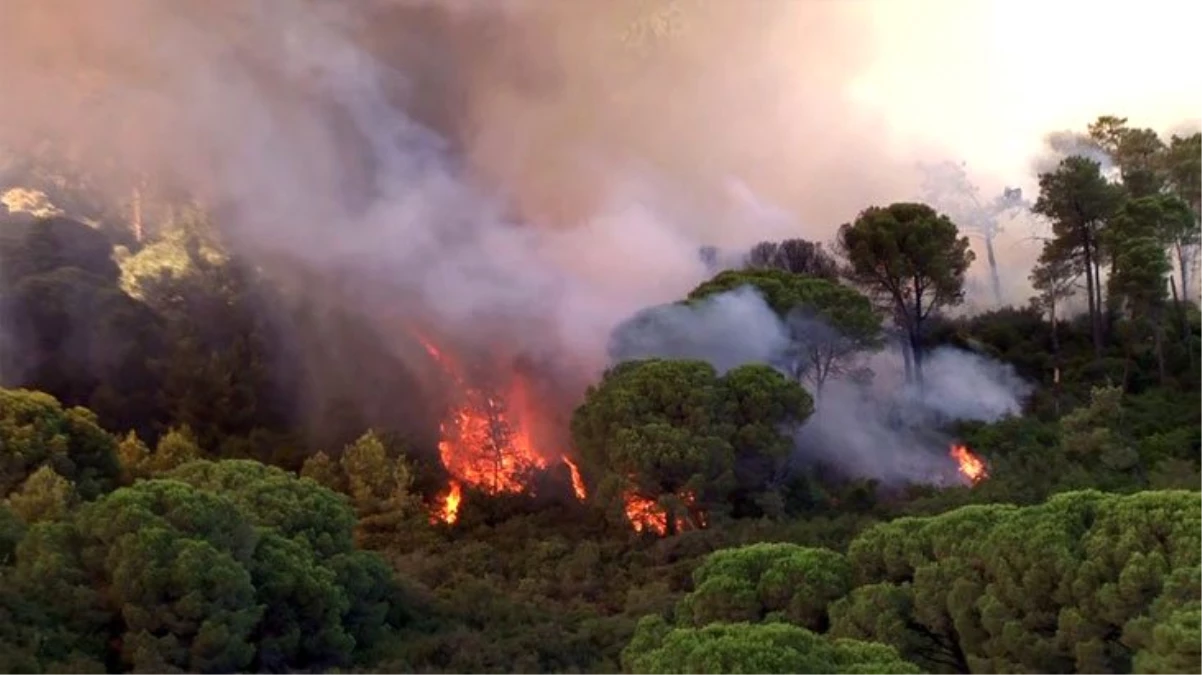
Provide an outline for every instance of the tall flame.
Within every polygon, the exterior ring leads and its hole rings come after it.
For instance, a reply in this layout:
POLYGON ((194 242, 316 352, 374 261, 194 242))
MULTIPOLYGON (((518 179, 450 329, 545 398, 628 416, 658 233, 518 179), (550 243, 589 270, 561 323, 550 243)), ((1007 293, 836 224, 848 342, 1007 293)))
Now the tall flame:
POLYGON ((570 459, 566 455, 562 457, 562 461, 566 464, 570 471, 571 479, 574 492, 577 498, 582 501, 587 498, 587 489, 579 470, 578 466, 570 459))
POLYGON ((462 496, 461 485, 457 480, 450 481, 447 493, 441 499, 441 505, 436 513, 432 517, 432 522, 444 522, 448 524, 454 524, 458 516, 458 511, 462 496))
MULTIPOLYGON (((440 426, 439 454, 443 465, 453 477, 446 500, 446 508, 435 515, 438 519, 449 524, 454 522, 461 497, 461 482, 489 494, 513 493, 525 490, 533 473, 547 468, 548 460, 535 446, 528 422, 532 408, 526 381, 515 373, 504 396, 468 384, 458 365, 426 338, 414 333, 427 352, 455 382, 459 396, 457 404, 440 426)), ((571 473, 573 488, 577 498, 583 500, 586 495, 585 485, 575 464, 563 455, 571 473)))
POLYGON ((966 446, 959 444, 953 444, 949 454, 957 463, 959 473, 973 484, 977 484, 988 477, 988 472, 984 461, 971 452, 966 446))

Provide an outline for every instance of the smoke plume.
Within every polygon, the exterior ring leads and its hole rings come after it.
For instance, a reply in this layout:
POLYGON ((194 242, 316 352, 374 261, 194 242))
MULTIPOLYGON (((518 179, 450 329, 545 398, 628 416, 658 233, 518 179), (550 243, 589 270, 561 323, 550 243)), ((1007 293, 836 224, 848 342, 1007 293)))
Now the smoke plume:
MULTIPOLYGON (((460 0, 267 0, 235 3, 204 0, 7 0, 0 52, 0 145, 9 174, 18 171, 22 158, 50 153, 88 171, 89 189, 126 206, 135 187, 195 196, 214 213, 228 245, 284 286, 303 293, 318 324, 326 307, 357 315, 367 331, 405 355, 397 337, 413 319, 470 350, 493 350, 500 344, 588 379, 603 366, 609 329, 641 308, 676 299, 711 271, 697 255, 702 244, 737 250, 763 238, 794 236, 823 241, 861 209, 915 194, 914 159, 949 154, 947 143, 1000 138, 1011 149, 1020 130, 987 113, 1021 100, 1018 75, 989 85, 1000 93, 947 97, 915 83, 954 81, 957 91, 975 81, 934 75, 950 63, 993 63, 988 36, 999 16, 955 4, 926 7, 938 18, 921 38, 908 32, 903 46, 887 20, 894 3, 647 1, 617 0, 602 3, 460 0), (768 202, 796 215, 797 228, 768 209, 768 202)), ((351 360, 363 355, 342 345, 330 350, 351 360)))
MULTIPOLYGON (((678 297, 710 273, 697 251, 705 243, 737 248, 763 237, 785 237, 781 218, 759 212, 731 175, 763 183, 766 167, 758 150, 776 144, 783 120, 832 131, 849 123, 836 105, 818 105, 870 52, 823 36, 850 32, 858 13, 822 4, 766 3, 734 10, 728 3, 526 3, 277 0, 249 3, 60 0, 7 3, 6 39, 0 42, 0 145, 11 159, 47 153, 88 170, 92 189, 123 205, 136 185, 194 195, 213 212, 227 245, 287 287, 303 293, 314 317, 326 307, 353 314, 403 358, 417 359, 402 334, 415 322, 465 350, 531 355, 584 381, 603 367, 605 343, 612 326, 641 308, 678 297), (812 36, 795 56, 810 65, 802 78, 780 51, 797 30, 812 36), (772 109, 784 78, 799 77, 784 108, 772 109)), ((843 142, 810 147, 804 167, 792 162, 791 179, 823 191, 844 211, 860 208, 867 194, 892 179, 887 158, 868 174, 847 154, 856 135, 841 132, 843 142)))
MULTIPOLYGON (((825 384, 814 414, 796 433, 798 463, 819 461, 856 478, 873 478, 886 483, 941 483, 955 476, 949 473, 948 446, 953 439, 940 429, 957 420, 994 421, 1009 414, 1020 414, 1022 402, 1033 388, 1016 375, 1012 367, 963 350, 942 346, 925 355, 923 366, 924 384, 920 390, 905 383, 902 356, 891 350, 873 355, 868 365, 874 375, 867 384, 860 378, 838 378, 825 384)), ((702 359, 722 371, 747 363, 764 362, 780 366, 787 361, 790 340, 805 340, 807 330, 834 331, 811 317, 803 324, 786 325, 772 311, 755 290, 745 287, 689 305, 670 305, 645 311, 622 328, 610 349, 613 361, 655 357, 702 359)))

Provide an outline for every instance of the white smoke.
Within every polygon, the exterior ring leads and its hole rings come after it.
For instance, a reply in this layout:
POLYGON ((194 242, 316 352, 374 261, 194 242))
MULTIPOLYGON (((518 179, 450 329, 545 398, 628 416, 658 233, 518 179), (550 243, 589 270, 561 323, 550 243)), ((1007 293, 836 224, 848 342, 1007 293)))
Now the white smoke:
POLYGON ((705 360, 721 373, 744 364, 758 362, 775 363, 789 347, 789 332, 757 291, 750 287, 744 287, 711 297, 690 305, 678 304, 666 305, 643 311, 617 333, 610 347, 610 357, 615 361, 662 357, 705 360))
POLYGON ((1104 175, 1112 175, 1118 170, 1113 160, 1108 153, 1086 134, 1073 131, 1059 131, 1046 134, 1044 152, 1034 157, 1031 164, 1032 174, 1037 176, 1041 174, 1055 171, 1059 163, 1064 159, 1071 156, 1083 157, 1099 164, 1104 175))
MULTIPOLYGON (((873 375, 870 384, 850 377, 826 382, 814 414, 797 432, 797 461, 821 461, 855 477, 876 479, 888 483, 944 483, 949 477, 948 449, 953 439, 941 430, 955 420, 993 421, 1021 412, 1022 402, 1033 388, 1016 375, 1012 367, 963 350, 943 346, 928 353, 924 361, 924 384, 921 389, 905 383, 901 354, 888 351, 874 355, 868 363, 873 375)), ((620 329, 610 350, 613 361, 655 357, 703 359, 721 371, 747 363, 779 364, 789 346, 790 330, 749 286, 688 305, 673 305, 647 310, 620 329)))

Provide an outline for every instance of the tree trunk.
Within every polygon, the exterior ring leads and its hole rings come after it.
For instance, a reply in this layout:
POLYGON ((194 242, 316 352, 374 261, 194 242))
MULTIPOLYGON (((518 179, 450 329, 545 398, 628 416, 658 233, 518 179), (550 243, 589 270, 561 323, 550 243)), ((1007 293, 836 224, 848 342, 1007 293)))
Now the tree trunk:
POLYGON ((1125 338, 1120 337, 1123 347, 1123 362, 1124 366, 1122 380, 1122 390, 1126 392, 1128 391, 1130 368, 1131 368, 1131 336, 1129 335, 1125 338))
POLYGON ((1099 312, 1097 291, 1095 287, 1094 266, 1094 253, 1092 249, 1091 242, 1087 239, 1084 243, 1085 270, 1089 316, 1094 346, 1095 358, 1101 359, 1101 338, 1098 317, 1099 312))
POLYGON ((1096 319, 1097 323, 1096 329, 1097 348, 1100 353, 1106 341, 1106 337, 1110 326, 1111 309, 1109 305, 1109 299, 1105 294, 1100 272, 1101 267, 1100 256, 1095 245, 1094 267, 1093 272, 1095 276, 1094 283, 1097 300, 1097 306, 1098 310, 1096 319))
POLYGON ((1053 392, 1052 392, 1055 415, 1060 415, 1060 370, 1061 364, 1056 303, 1055 288, 1049 295, 1048 305, 1051 328, 1051 335, 1053 362, 1053 392))
POLYGON ((1001 306, 1003 302, 1000 281, 1000 277, 993 244, 993 237, 990 235, 985 235, 985 241, 988 263, 990 268, 992 288, 997 305, 1001 306))
POLYGON ((1184 305, 1178 295, 1177 287, 1173 276, 1170 274, 1169 278, 1173 301, 1178 313, 1181 324, 1182 336, 1182 341, 1188 356, 1189 367, 1191 372, 1195 371, 1194 354, 1191 345, 1190 332, 1188 318, 1184 305))
POLYGON ((922 345, 921 334, 917 328, 911 335, 911 348, 913 353, 914 369, 914 380, 920 391, 922 390, 924 382, 922 368, 922 345))
POLYGON ((1163 347, 1163 321, 1157 320, 1154 330, 1154 345, 1157 361, 1159 379, 1161 386, 1167 386, 1167 373, 1163 347))
POLYGON ((893 319, 893 326, 896 331, 895 335, 903 357, 905 376, 905 383, 909 386, 913 381, 913 357, 910 347, 908 314, 905 302, 901 297, 894 297, 891 308, 893 319))
POLYGON ((1179 266, 1182 282, 1182 295, 1188 295, 1189 270, 1188 269, 1189 265, 1188 256, 1184 246, 1179 240, 1175 245, 1177 261, 1179 266))
POLYGON ((1054 296, 1049 301, 1049 310, 1051 326, 1051 335, 1053 356, 1056 363, 1059 364, 1060 348, 1058 334, 1056 303, 1054 296))

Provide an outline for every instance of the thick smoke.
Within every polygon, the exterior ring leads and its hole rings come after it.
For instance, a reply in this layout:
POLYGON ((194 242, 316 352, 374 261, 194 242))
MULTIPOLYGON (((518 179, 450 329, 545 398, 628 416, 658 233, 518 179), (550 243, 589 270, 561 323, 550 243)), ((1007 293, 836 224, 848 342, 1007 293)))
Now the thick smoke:
MULTIPOLYGON (((310 321, 304 340, 328 353, 312 378, 338 369, 337 359, 364 358, 321 317, 352 314, 400 359, 430 365, 407 335, 416 324, 462 352, 531 359, 581 389, 605 364, 605 344, 612 327, 643 307, 677 298, 714 270, 698 253, 705 243, 736 248, 786 233, 777 214, 764 214, 731 177, 764 182, 764 156, 744 154, 776 143, 763 124, 806 123, 830 135, 845 119, 837 105, 818 104, 871 53, 828 36, 852 31, 858 11, 770 2, 735 11, 725 3, 617 3, 600 5, 515 2, 483 3, 275 1, 215 4, 202 0, 16 1, 6 4, 6 39, 0 42, 0 85, 8 93, 0 104, 0 145, 15 157, 50 149, 92 172, 93 188, 121 205, 137 184, 194 195, 214 213, 227 244, 305 302, 310 321), (801 32, 811 36, 794 56, 813 64, 812 72, 798 74, 779 50, 801 32), (784 78, 795 78, 787 107, 770 112, 784 78)), ((848 154, 857 136, 844 133, 842 142, 790 169, 792 180, 811 183, 850 212, 893 177, 883 156, 869 175, 848 154)))
MULTIPOLYGON (((949 105, 975 101, 985 110, 1004 110, 987 96, 950 97, 921 90, 916 83, 953 81, 933 76, 951 51, 967 51, 998 17, 939 5, 926 8, 943 18, 920 37, 909 31, 902 46, 886 16, 894 3, 653 1, 574 2, 409 0, 212 2, 208 0, 7 0, 0 56, 0 144, 10 159, 51 149, 89 171, 92 189, 123 205, 136 184, 196 196, 215 213, 228 243, 285 287, 303 294, 319 324, 325 307, 356 314, 380 342, 406 352, 399 337, 413 320, 467 349, 523 351, 586 380, 604 365, 605 344, 612 326, 644 307, 675 299, 713 270, 697 254, 702 244, 737 250, 760 239, 796 236, 822 241, 863 207, 906 198, 916 190, 915 158, 948 154, 942 132, 963 116, 951 140, 1015 139, 1014 128, 949 105), (793 233, 753 195, 797 213, 807 227, 793 233), (927 45, 939 59, 898 60, 907 45, 927 45), (939 134, 915 132, 919 120, 938 127, 939 134), (942 116, 928 115, 930 103, 947 108, 942 116)), ((339 344, 330 350, 353 360, 362 354, 339 344)))
POLYGON ((663 357, 706 360, 721 373, 743 364, 757 362, 775 363, 785 354, 790 344, 788 329, 753 288, 747 287, 705 299, 692 305, 672 304, 643 310, 615 334, 609 350, 611 361, 663 357))
MULTIPOLYGON (((942 347, 927 354, 924 363, 924 385, 921 390, 905 384, 900 354, 888 351, 874 355, 868 365, 874 375, 867 384, 862 378, 841 378, 826 383, 814 414, 797 433, 797 460, 801 463, 819 461, 852 477, 872 478, 893 484, 916 482, 943 483, 956 477, 947 456, 952 438, 939 430, 955 420, 995 421, 1006 415, 1020 413, 1023 399, 1031 392, 1031 386, 1019 378, 1010 366, 956 348, 942 347)), ((787 362, 790 339, 806 339, 805 330, 832 331, 811 319, 805 324, 786 325, 771 311, 757 292, 748 287, 708 298, 691 305, 670 305, 646 311, 622 328, 610 349, 613 361, 653 357, 702 359, 722 371, 747 363, 764 362, 780 366, 787 362)))

